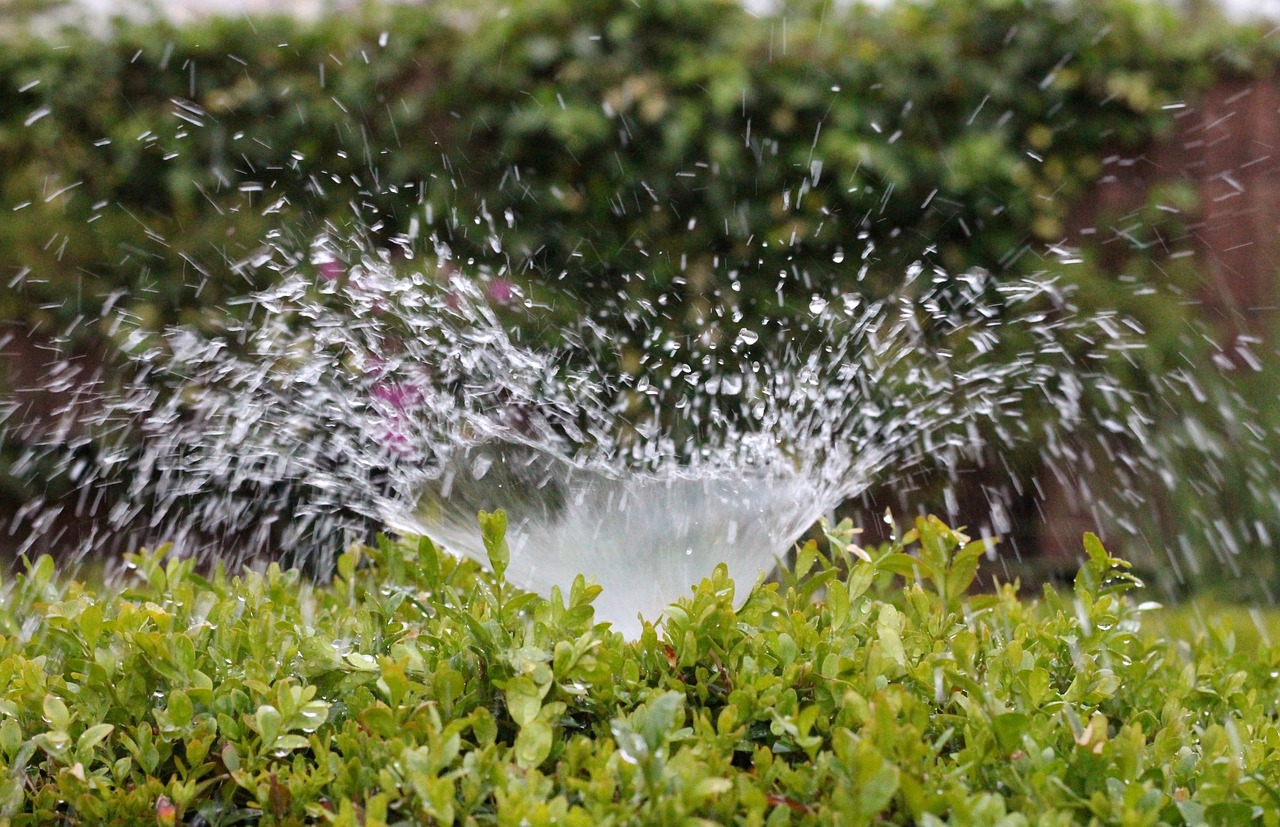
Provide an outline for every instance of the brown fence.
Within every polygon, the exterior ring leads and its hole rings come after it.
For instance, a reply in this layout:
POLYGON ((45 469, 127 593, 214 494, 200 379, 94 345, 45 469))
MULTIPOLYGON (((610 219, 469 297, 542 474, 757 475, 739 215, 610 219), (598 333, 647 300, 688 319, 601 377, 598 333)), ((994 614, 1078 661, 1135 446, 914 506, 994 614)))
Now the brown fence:
POLYGON ((1130 243, 1125 233, 1127 221, 1157 183, 1184 182, 1195 190, 1199 206, 1186 238, 1160 239, 1166 249, 1155 251, 1157 255, 1196 255, 1207 278, 1198 298, 1204 303, 1206 314, 1224 334, 1269 332, 1276 307, 1276 283, 1280 265, 1280 78, 1226 81, 1213 88, 1201 103, 1176 109, 1176 132, 1138 158, 1106 158, 1106 173, 1093 195, 1079 208, 1075 241, 1102 245, 1130 243), (1102 218, 1110 218, 1105 226, 1098 226, 1102 218))
MULTIPOLYGON (((1174 133, 1141 156, 1106 158, 1104 177, 1090 197, 1078 207, 1070 241, 1078 245, 1096 245, 1105 267, 1109 244, 1121 248, 1134 242, 1128 232, 1156 186, 1180 182, 1195 191, 1197 207, 1182 236, 1156 238, 1155 259, 1195 256, 1203 279, 1195 297, 1225 343, 1241 335, 1269 337, 1277 324, 1277 277, 1280 272, 1280 77, 1270 79, 1225 81, 1214 87, 1201 102, 1176 108, 1174 133)), ((1109 484, 1105 479, 1062 480, 1047 472, 1040 481, 1044 522, 1036 546, 1051 565, 1065 566, 1080 555, 1080 536, 1099 525, 1091 511, 1094 489, 1109 484)))

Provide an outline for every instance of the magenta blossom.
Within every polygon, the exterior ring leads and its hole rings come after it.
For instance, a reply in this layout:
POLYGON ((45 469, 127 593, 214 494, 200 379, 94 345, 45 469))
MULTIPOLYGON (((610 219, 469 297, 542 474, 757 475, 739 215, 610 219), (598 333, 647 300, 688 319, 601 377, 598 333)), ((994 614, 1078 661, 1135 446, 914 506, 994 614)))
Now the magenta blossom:
POLYGON ((342 262, 332 259, 329 259, 315 263, 316 270, 319 276, 326 281, 335 281, 345 275, 346 269, 342 262))
POLYGON ((383 448, 387 450, 390 454, 405 455, 411 454, 413 450, 408 437, 405 433, 389 428, 381 436, 379 440, 383 448))
POLYGON ((371 391, 374 398, 386 403, 397 413, 404 413, 423 402, 423 395, 418 385, 410 383, 393 382, 375 385, 371 391))
POLYGON ((512 301, 515 294, 515 288, 511 280, 499 278, 489 282, 486 288, 486 294, 491 301, 497 304, 504 305, 512 301))

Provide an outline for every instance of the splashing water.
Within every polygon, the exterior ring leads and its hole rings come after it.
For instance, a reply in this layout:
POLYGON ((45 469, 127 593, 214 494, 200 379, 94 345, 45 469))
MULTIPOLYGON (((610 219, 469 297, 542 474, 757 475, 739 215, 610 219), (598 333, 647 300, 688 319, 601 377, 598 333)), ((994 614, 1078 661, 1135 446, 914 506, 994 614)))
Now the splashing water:
POLYGON ((506 575, 514 581, 546 594, 554 585, 566 589, 583 572, 605 587, 596 604, 597 615, 628 635, 638 634, 637 613, 653 620, 692 584, 723 562, 735 581, 749 585, 772 566, 775 555, 821 516, 821 501, 813 483, 794 474, 770 474, 730 470, 624 474, 602 470, 587 470, 553 458, 524 455, 514 459, 501 448, 495 461, 503 463, 504 481, 475 480, 463 469, 461 489, 458 479, 427 494, 417 509, 392 517, 392 525, 405 531, 431 535, 447 547, 484 561, 485 552, 475 529, 475 512, 469 504, 488 503, 502 507, 512 521, 511 564, 506 575), (535 470, 536 477, 513 481, 511 471, 535 470))
MULTIPOLYGON (((1090 354, 1129 346, 1116 326, 1078 315, 1052 281, 997 282, 978 272, 958 279, 916 266, 893 297, 871 302, 853 294, 813 298, 806 319, 774 320, 732 336, 669 337, 654 316, 647 326, 650 362, 632 376, 612 368, 608 334, 587 322, 561 332, 565 344, 553 348, 522 345, 493 311, 494 282, 461 276, 441 250, 430 265, 411 268, 371 254, 348 266, 323 238, 311 252, 281 264, 276 286, 251 298, 241 320, 216 337, 177 327, 158 340, 134 334, 131 378, 101 385, 97 411, 35 448, 93 497, 113 492, 105 535, 126 548, 171 541, 180 553, 240 563, 274 555, 325 572, 343 546, 376 525, 433 537, 451 551, 485 561, 475 513, 501 508, 510 514, 511 580, 543 593, 584 573, 604 587, 597 613, 629 635, 638 632, 637 615, 652 620, 720 562, 739 583, 752 583, 820 517, 884 479, 905 480, 926 462, 949 468, 989 451, 1010 452, 1038 430, 1054 444, 1097 413, 1081 403, 1086 387, 1097 382, 1071 348, 1088 340, 1090 354), (1033 426, 1024 413, 1033 408, 1051 413, 1033 426)), ((101 553, 105 539, 94 535, 78 553, 101 553)), ((1126 393, 1114 389, 1113 411, 1129 403, 1126 393)), ((503 282, 503 301, 520 298, 503 282)))

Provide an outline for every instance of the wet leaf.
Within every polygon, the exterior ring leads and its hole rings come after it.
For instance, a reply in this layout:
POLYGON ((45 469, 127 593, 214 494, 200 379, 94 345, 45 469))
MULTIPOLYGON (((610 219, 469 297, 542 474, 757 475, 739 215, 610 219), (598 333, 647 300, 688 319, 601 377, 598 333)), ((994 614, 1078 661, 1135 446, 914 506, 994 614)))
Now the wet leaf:
POLYGON ((538 719, 534 719, 521 728, 514 745, 516 763, 521 767, 530 768, 538 766, 546 760, 550 753, 553 743, 553 731, 551 725, 545 721, 538 719))

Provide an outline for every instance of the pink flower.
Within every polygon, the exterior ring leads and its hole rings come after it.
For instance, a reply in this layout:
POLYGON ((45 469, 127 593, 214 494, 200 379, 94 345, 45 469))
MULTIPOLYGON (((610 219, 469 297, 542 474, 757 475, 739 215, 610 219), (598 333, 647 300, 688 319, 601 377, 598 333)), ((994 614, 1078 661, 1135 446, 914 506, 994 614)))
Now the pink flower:
POLYGON ((509 303, 513 299, 515 292, 513 283, 509 280, 500 278, 490 281, 486 288, 486 294, 491 301, 498 304, 504 305, 509 303))
POLYGON ((330 259, 316 263, 315 267, 319 276, 326 281, 334 281, 342 277, 345 273, 345 266, 340 262, 333 259, 330 259))
POLYGON ((394 383, 378 384, 371 390, 374 398, 386 403, 398 413, 403 413, 422 402, 423 396, 417 385, 405 383, 394 383))
POLYGON ((412 451, 407 435, 403 433, 390 429, 388 429, 381 437, 380 441, 383 447, 390 453, 403 455, 408 454, 412 451))

